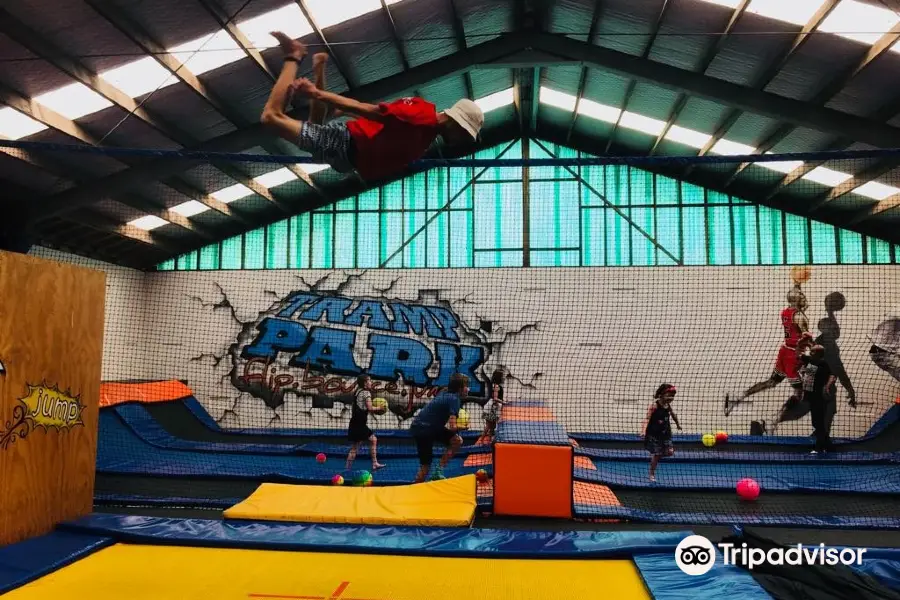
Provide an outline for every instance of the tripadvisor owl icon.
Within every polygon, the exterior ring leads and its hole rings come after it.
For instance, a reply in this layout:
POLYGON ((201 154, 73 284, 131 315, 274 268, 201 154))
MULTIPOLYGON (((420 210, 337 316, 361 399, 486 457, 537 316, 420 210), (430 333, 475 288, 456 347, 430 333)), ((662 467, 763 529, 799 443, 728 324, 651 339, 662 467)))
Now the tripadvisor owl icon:
POLYGON ((684 573, 693 576, 697 576, 705 574, 714 566, 716 554, 714 545, 707 538, 697 535, 692 535, 683 539, 676 548, 675 553, 675 559, 678 566, 684 573))

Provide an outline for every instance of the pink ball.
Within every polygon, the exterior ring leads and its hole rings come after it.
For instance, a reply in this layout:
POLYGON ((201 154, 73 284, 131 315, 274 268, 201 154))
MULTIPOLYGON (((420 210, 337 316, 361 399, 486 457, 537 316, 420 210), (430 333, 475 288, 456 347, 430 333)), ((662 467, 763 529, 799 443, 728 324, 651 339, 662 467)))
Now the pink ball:
POLYGON ((319 463, 325 463, 326 461, 326 455, 323 453, 318 453, 316 457, 316 461, 319 463))
POLYGON ((344 484, 344 478, 339 474, 338 474, 334 476, 333 477, 331 481, 332 485, 334 485, 339 486, 344 484))
POLYGON ((753 501, 758 498, 761 489, 759 485, 754 479, 748 478, 744 478, 738 482, 736 488, 738 496, 743 500, 748 501, 753 501))

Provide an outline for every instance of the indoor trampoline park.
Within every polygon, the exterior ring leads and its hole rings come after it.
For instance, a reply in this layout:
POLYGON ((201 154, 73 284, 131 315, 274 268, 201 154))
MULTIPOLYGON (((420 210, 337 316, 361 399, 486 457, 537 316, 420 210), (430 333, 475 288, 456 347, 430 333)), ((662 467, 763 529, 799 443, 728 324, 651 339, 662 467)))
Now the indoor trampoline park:
POLYGON ((185 600, 625 600, 900 600, 900 86, 900 0, 16 0, 0 8, 0 596, 13 600, 185 600))

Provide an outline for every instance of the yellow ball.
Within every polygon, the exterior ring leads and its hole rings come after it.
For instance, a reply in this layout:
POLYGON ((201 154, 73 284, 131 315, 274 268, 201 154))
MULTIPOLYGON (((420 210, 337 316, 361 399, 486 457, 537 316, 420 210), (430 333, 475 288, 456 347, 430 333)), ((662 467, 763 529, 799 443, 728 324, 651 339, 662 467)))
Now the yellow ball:
POLYGON ((387 401, 383 398, 374 398, 372 402, 372 407, 381 411, 385 411, 388 407, 387 401))
POLYGON ((702 442, 706 447, 710 447, 714 446, 716 442, 716 437, 712 434, 704 434, 702 437, 702 442))
POLYGON ((469 418, 468 414, 466 410, 461 408, 459 411, 457 418, 457 426, 461 428, 465 428, 468 426, 469 418))

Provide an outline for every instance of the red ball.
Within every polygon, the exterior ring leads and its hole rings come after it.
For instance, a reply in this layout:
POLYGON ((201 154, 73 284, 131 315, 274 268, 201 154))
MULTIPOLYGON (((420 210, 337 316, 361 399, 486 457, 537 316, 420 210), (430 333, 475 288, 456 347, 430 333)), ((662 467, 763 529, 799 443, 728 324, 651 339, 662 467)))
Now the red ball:
POLYGON ((325 454, 323 453, 318 453, 316 457, 316 461, 319 463, 325 463, 327 458, 325 454))
POLYGON ((761 489, 758 483, 753 478, 745 478, 738 481, 736 488, 738 496, 743 500, 748 501, 754 501, 759 497, 761 489))
POLYGON ((483 469, 480 469, 476 471, 476 478, 478 482, 487 482, 488 480, 488 476, 487 472, 483 469))
POLYGON ((719 444, 727 442, 728 438, 728 434, 724 431, 720 431, 715 434, 715 439, 717 444, 719 444))

